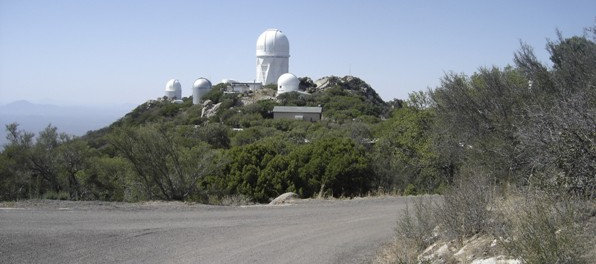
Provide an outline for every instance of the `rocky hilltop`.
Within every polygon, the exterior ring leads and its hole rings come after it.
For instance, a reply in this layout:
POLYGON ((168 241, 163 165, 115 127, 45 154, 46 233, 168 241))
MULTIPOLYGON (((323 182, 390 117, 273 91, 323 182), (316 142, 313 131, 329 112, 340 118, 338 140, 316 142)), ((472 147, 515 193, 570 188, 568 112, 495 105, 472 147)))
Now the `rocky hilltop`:
POLYGON ((276 97, 276 85, 268 85, 259 90, 242 93, 227 93, 225 84, 221 83, 214 86, 211 91, 204 96, 201 104, 193 105, 191 97, 182 98, 182 103, 178 104, 164 98, 148 101, 140 105, 120 119, 109 126, 100 130, 90 132, 85 138, 99 138, 116 128, 149 124, 159 124, 179 126, 184 125, 202 126, 208 123, 218 123, 229 128, 245 128, 263 125, 267 120, 272 119, 272 108, 277 105, 296 106, 323 106, 323 119, 333 123, 343 123, 348 120, 365 119, 370 121, 379 120, 387 117, 392 108, 384 101, 372 87, 360 78, 352 76, 327 76, 314 81, 308 77, 300 78, 300 92, 290 92, 276 97))
POLYGON ((314 82, 314 87, 309 88, 308 92, 309 91, 315 92, 320 91, 324 91, 329 88, 338 87, 344 90, 354 94, 362 95, 369 101, 374 104, 380 105, 384 105, 385 103, 378 94, 371 86, 361 79, 357 77, 351 76, 338 77, 336 76, 328 76, 320 79, 314 82))

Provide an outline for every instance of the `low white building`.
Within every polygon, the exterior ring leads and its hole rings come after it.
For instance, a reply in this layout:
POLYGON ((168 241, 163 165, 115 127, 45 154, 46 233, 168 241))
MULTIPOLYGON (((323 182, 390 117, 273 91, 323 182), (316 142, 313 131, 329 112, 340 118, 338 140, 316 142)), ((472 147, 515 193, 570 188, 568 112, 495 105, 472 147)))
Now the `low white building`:
POLYGON ((256 82, 231 82, 227 84, 226 91, 228 93, 245 93, 251 91, 255 91, 262 88, 263 84, 256 82))

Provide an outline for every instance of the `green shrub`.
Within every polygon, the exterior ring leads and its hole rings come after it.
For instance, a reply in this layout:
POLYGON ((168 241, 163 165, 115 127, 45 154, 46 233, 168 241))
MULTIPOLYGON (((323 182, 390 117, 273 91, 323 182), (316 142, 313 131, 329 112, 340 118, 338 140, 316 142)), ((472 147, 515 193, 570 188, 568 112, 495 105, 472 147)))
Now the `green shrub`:
POLYGON ((411 184, 408 184, 404 191, 404 195, 408 196, 409 195, 416 195, 417 193, 416 188, 413 184, 409 183, 411 184))

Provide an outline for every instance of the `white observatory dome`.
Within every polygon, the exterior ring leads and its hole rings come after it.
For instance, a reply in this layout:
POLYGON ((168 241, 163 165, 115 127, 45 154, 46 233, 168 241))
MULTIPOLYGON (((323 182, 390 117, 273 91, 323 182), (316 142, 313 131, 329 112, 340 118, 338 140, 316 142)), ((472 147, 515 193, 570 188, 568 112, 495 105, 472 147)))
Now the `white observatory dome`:
POLYGON ((192 88, 193 94, 193 104, 199 104, 200 101, 205 94, 206 94, 211 90, 212 86, 211 82, 208 79, 200 77, 193 84, 192 88))
POLYGON ((260 35, 257 40, 256 49, 256 56, 270 56, 289 57, 289 42, 287 38, 280 30, 276 29, 268 29, 260 35))
POLYGON ((289 92, 298 91, 300 82, 298 78, 293 74, 289 73, 285 73, 278 78, 277 83, 278 88, 277 92, 277 96, 278 95, 289 92))
POLYGON ((287 37, 278 29, 268 29, 258 37, 256 45, 256 55, 257 59, 256 68, 256 82, 266 85, 275 83, 281 75, 289 71, 289 42, 287 37))
POLYGON ((165 90, 165 96, 169 99, 181 99, 181 86, 180 82, 176 79, 172 79, 167 82, 165 90))

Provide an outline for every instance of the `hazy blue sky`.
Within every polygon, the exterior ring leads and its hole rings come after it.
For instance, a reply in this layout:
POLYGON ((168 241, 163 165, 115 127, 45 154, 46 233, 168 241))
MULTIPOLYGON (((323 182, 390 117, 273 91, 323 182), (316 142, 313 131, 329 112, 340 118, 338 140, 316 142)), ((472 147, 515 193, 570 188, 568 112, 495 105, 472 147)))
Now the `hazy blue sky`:
POLYGON ((183 85, 183 97, 191 94, 191 83, 201 75, 216 83, 225 78, 248 81, 255 79, 255 43, 259 34, 268 28, 279 28, 288 36, 290 43, 290 73, 315 79, 328 75, 346 75, 350 72, 372 85, 384 99, 406 98, 408 92, 437 86, 444 72, 472 73, 480 66, 504 66, 512 63, 512 56, 522 40, 534 46, 541 61, 549 60, 544 48, 547 38, 555 38, 555 28, 560 29, 565 36, 581 34, 584 27, 594 26, 596 15, 596 1, 320 1, 74 1, 0 1, 0 104, 24 98, 31 101, 67 104, 102 104, 139 103, 161 96, 168 78, 178 78, 183 85))

